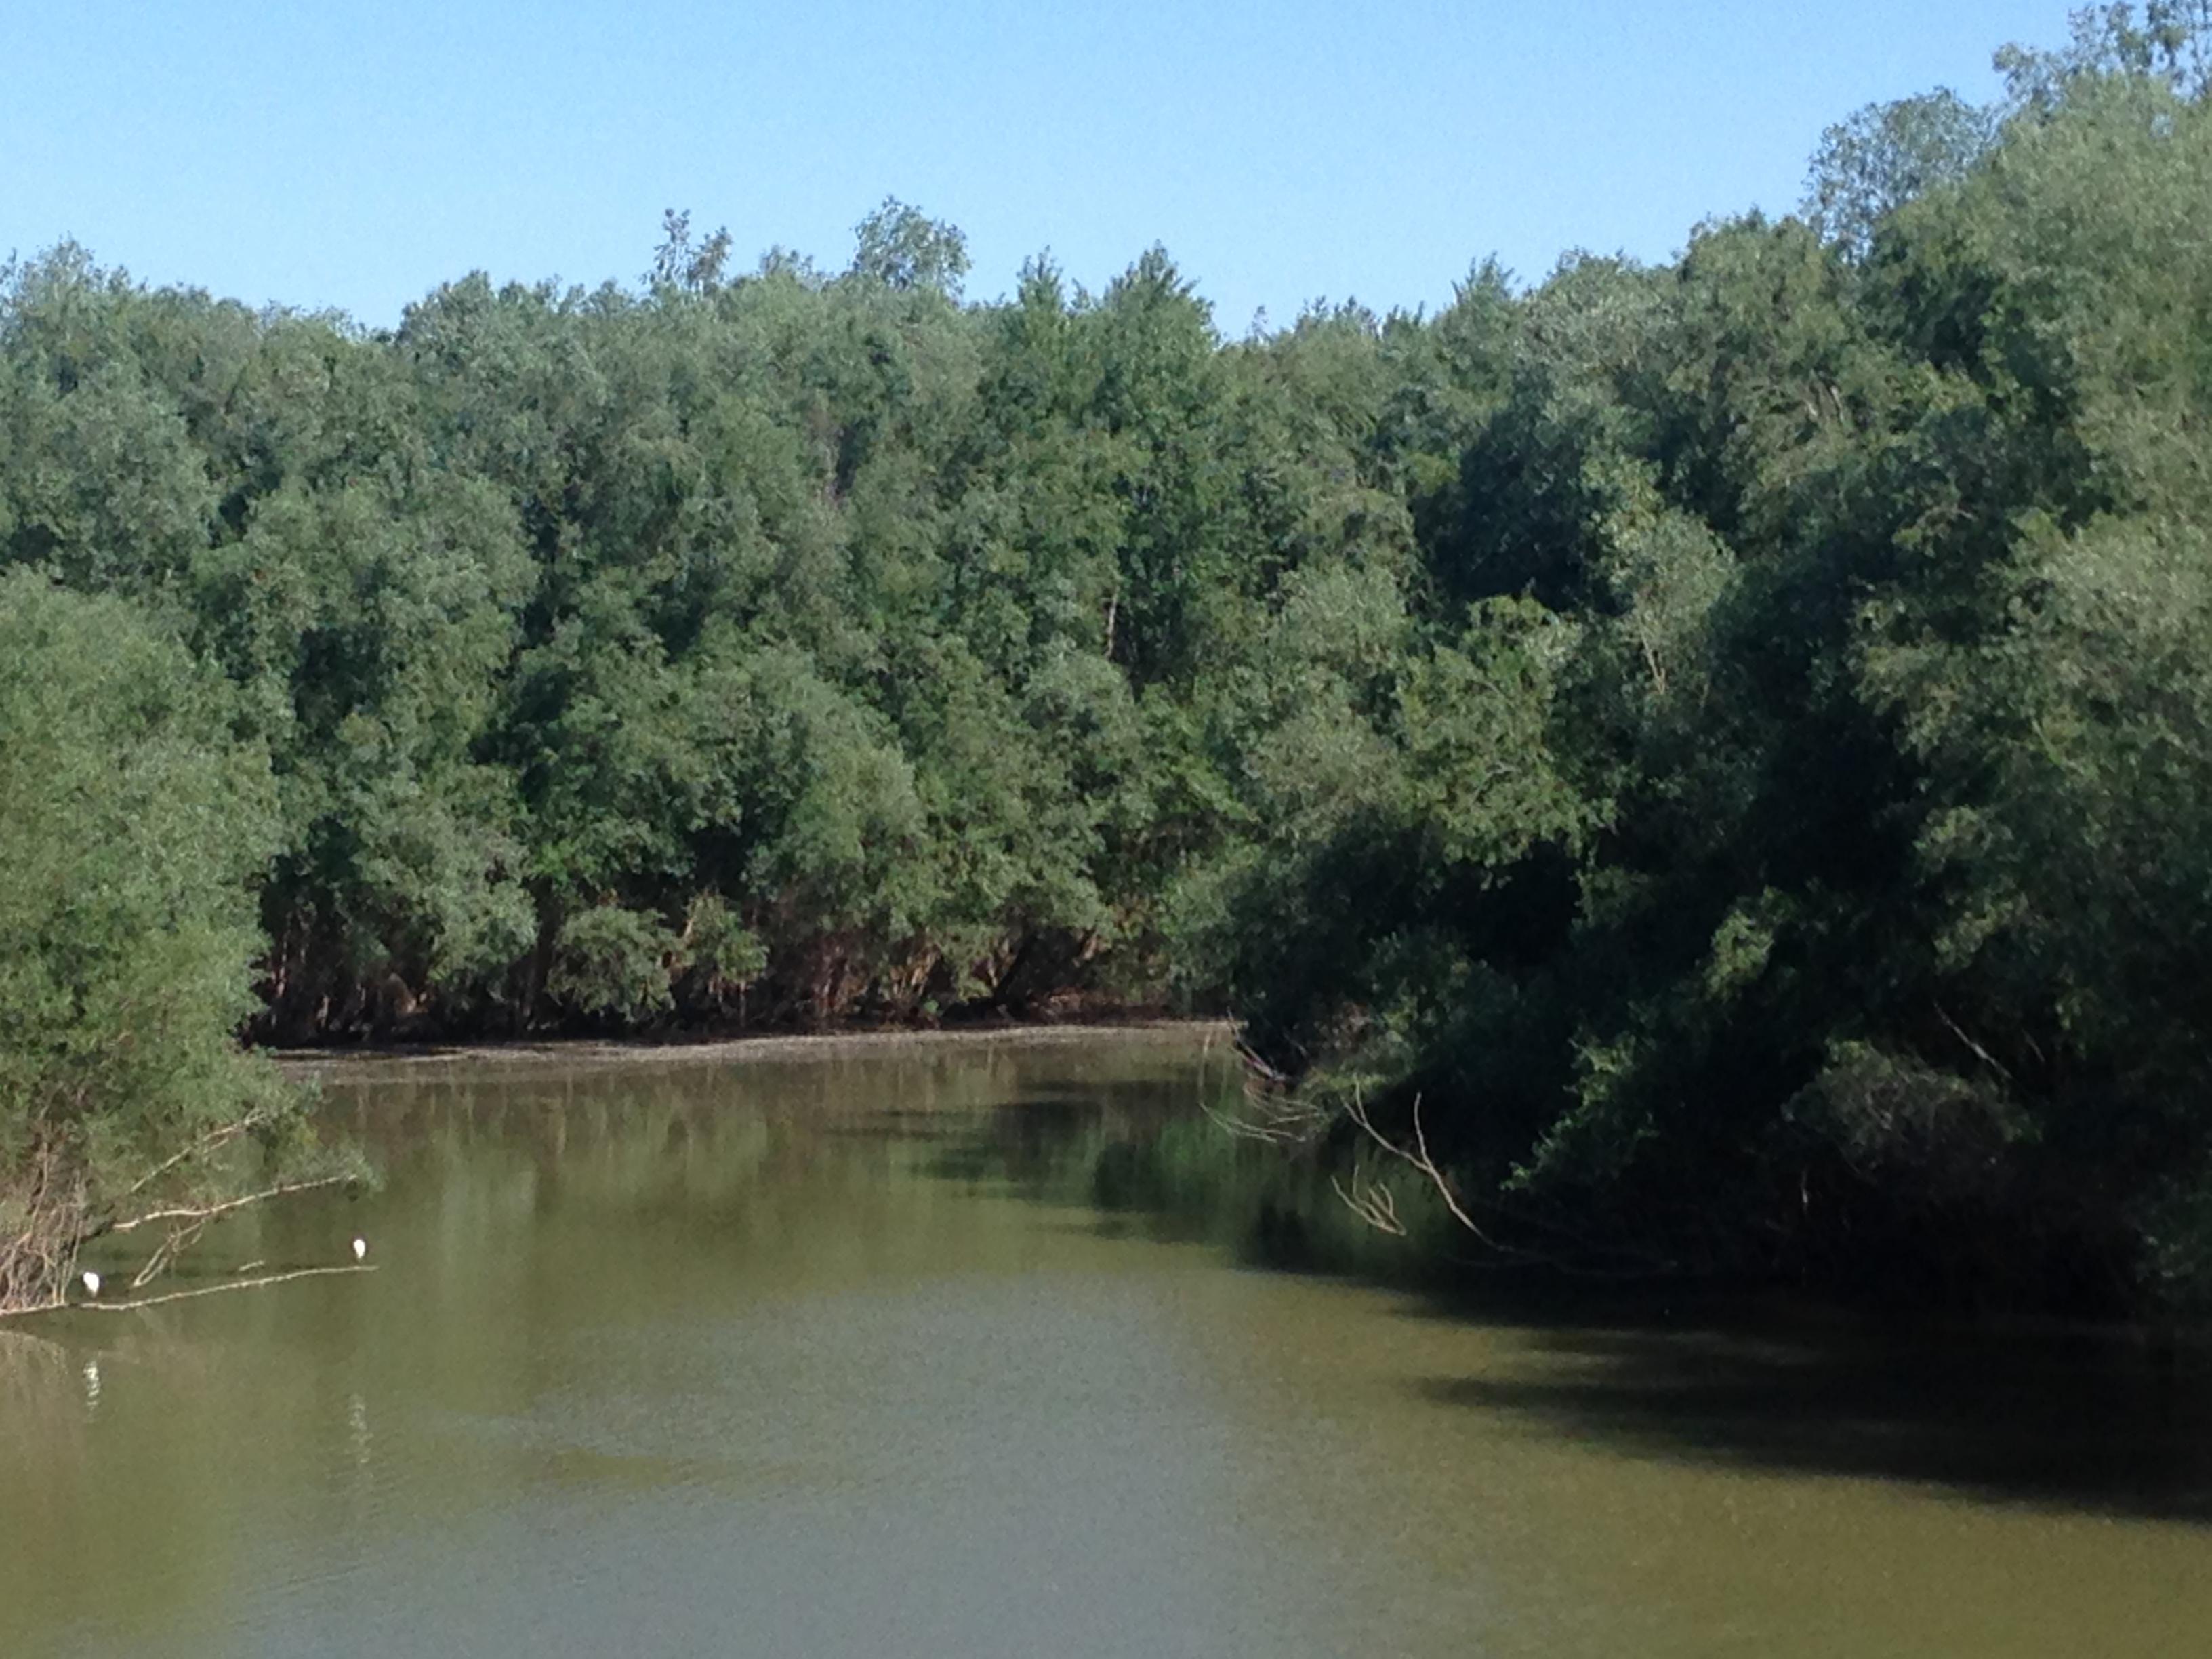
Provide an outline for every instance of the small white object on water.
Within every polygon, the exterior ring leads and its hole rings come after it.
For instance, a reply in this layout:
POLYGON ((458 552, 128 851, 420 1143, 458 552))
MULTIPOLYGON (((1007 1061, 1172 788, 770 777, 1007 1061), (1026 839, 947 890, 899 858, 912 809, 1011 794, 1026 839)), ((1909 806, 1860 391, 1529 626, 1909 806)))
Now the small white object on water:
POLYGON ((86 1270, 81 1275, 82 1282, 88 1296, 95 1297, 99 1295, 101 1283, 101 1277, 96 1271, 86 1270))
POLYGON ((364 1259, 368 1251, 368 1246, 364 1238, 357 1237, 353 1239, 351 1247, 354 1256, 357 1262, 364 1259))

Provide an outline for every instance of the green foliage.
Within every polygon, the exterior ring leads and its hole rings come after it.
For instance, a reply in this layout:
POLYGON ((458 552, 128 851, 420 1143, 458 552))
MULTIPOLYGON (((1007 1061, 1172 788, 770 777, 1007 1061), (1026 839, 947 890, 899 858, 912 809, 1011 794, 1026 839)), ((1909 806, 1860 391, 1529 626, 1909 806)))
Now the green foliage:
POLYGON ((670 969, 680 960, 679 941, 652 918, 614 904, 600 904, 564 917, 558 930, 548 991, 579 1016, 611 1018, 617 1022, 638 1019, 665 1010, 671 1004, 670 969))
POLYGON ((696 896, 688 908, 678 947, 682 958, 699 981, 701 994, 718 1008, 731 993, 742 994, 766 969, 769 958, 765 943, 743 923, 720 895, 706 893, 696 896))
MULTIPOLYGON (((1006 301, 963 304, 963 237, 894 198, 866 219, 842 275, 775 249, 748 275, 673 212, 641 291, 448 283, 387 335, 134 285, 69 246, 10 271, 0 301, 0 559, 27 596, 64 583, 212 699, 190 751, 250 803, 268 1031, 295 1037, 928 1017, 1103 990, 1234 1011, 1267 1060, 1390 1133, 1413 1123, 1509 1247, 1581 1267, 1869 1279, 2087 1306, 2193 1282, 2212 1171, 2205 1024, 2212 635, 2212 266, 2199 228, 2212 179, 2201 7, 2084 12, 2063 50, 2005 53, 2008 98, 1984 111, 1942 92, 1863 110, 1825 135, 1802 219, 1709 222, 1666 266, 1575 255, 1525 291, 1485 263, 1432 319, 1317 303, 1285 330, 1225 343, 1192 283, 1156 247, 1096 295, 1036 259, 1006 301)), ((194 1018, 217 1031, 244 1010, 207 994, 194 1018)))
POLYGON ((719 229, 696 245, 691 234, 689 212, 671 209, 664 214, 664 240, 655 252, 652 267, 647 274, 647 282, 657 287, 678 288, 696 294, 707 293, 720 284, 732 241, 726 228, 719 229))
POLYGON ((2161 83, 2191 100, 2201 98, 2212 82, 2212 15, 2201 0, 2148 0, 2139 13, 2135 4, 2109 3, 2081 8, 2069 14, 2070 38, 2066 46, 2051 51, 2008 44, 1996 53, 1996 67, 2005 76, 2010 103, 2017 110, 2046 113, 2063 106, 2089 77, 2118 77, 2161 83))
POLYGON ((1804 215, 1818 233, 1855 261, 1868 257, 1880 223, 1905 203, 1963 178, 1990 146, 1992 124, 1990 114, 1944 90, 1869 106, 1826 130, 1808 173, 1804 215))
POLYGON ((233 1034, 254 1006, 249 966, 260 947, 250 888, 265 870, 275 838, 275 802, 265 757, 229 737, 227 688, 120 599, 67 594, 36 571, 0 577, 0 1307, 40 1303, 57 1292, 77 1239, 154 1167, 219 1127, 249 1121, 265 1144, 287 1140, 291 1099, 268 1066, 239 1049, 233 1034))
POLYGON ((888 198, 855 228, 856 248, 851 269, 855 275, 899 289, 927 289, 957 300, 963 278, 970 268, 964 235, 955 227, 928 218, 914 207, 894 198, 888 198))
POLYGON ((2190 65, 2204 37, 2172 8, 2139 21, 2118 7, 2082 18, 2067 53, 2012 57, 2013 100, 1978 112, 1943 94, 1871 111, 1831 131, 1814 170, 1818 232, 1753 220, 1705 227, 1668 272, 1575 260, 1506 313, 1492 402, 1470 411, 1456 478, 1428 497, 1421 548, 1443 613, 1365 710, 1316 683, 1255 745, 1267 836, 1233 848, 1180 890, 1185 972, 1229 984, 1250 1037, 1322 1099, 1362 1097, 1402 1137, 1413 1099, 1465 1197, 1514 1248, 1582 1268, 1786 1273, 2085 1308, 2201 1291, 2212 1136, 2198 952, 2212 910, 2202 843, 2212 494, 2199 453, 2212 309, 2195 222, 2212 120, 2190 65), (1473 600, 1472 645, 1440 637, 1453 605, 1473 600))

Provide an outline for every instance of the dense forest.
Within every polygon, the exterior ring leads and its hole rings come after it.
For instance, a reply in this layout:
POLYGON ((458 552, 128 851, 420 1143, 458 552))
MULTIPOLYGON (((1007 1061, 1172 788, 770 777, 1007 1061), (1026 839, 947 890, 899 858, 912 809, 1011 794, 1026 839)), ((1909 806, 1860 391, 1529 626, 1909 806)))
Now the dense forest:
POLYGON ((1710 221, 1671 264, 1572 254, 1533 287, 1481 264, 1433 316, 1318 304, 1285 329, 1225 338, 1192 283, 1157 248, 1097 294, 1037 258, 1009 299, 964 301, 960 233, 893 200, 867 219, 842 271, 777 248, 749 270, 676 213, 641 283, 588 289, 451 283, 386 329, 139 285, 66 244, 7 271, 0 334, 0 1232, 54 1210, 96 1227, 118 1176, 249 1118, 272 1144, 285 1111, 230 1033, 264 1042, 778 1024, 1034 1012, 1070 997, 1225 1010, 1316 1115, 1320 1156, 1413 1135, 1496 1258, 1603 1272, 1771 1275, 2102 1309, 2212 1283, 2212 276, 2208 35, 2186 7, 2082 13, 2065 48, 2002 53, 2008 94, 1986 109, 1941 93, 1868 109, 1828 131, 1800 216, 1710 221))

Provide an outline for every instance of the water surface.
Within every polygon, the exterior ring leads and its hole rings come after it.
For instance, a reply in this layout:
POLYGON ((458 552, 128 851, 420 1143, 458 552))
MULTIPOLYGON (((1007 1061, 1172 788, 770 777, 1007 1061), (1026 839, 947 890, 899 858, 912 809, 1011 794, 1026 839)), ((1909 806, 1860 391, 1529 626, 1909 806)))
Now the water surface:
POLYGON ((328 1097, 389 1168, 383 1190, 241 1224, 201 1267, 335 1261, 359 1232, 380 1270, 117 1315, 69 1314, 0 1340, 0 1653, 70 1656, 787 1655, 2159 1655, 2212 1651, 2212 1503, 2202 1381, 2169 1387, 2121 1342, 1869 1332, 1797 1316, 1722 1325, 1656 1304, 1487 1319, 1376 1288, 1256 1267, 1224 1237, 1085 1201, 1098 1146, 1145 1138, 1231 1079, 1192 1035, 1128 1032, 1068 1040, 823 1049, 741 1063, 456 1061, 339 1068, 328 1097))

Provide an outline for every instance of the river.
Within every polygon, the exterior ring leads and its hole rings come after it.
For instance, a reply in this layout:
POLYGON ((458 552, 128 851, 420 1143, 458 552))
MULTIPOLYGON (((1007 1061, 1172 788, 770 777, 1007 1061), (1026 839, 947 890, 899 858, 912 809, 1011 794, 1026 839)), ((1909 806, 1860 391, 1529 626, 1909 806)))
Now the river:
POLYGON ((343 1262, 358 1234, 375 1269, 125 1312, 50 1316, 0 1337, 0 1654, 52 1656, 2140 1656, 2212 1653, 2212 1432, 2203 1380, 2166 1381, 2120 1338, 1879 1330, 1793 1310, 1714 1319, 1658 1295, 1511 1317, 1251 1261, 1228 1229, 1089 1201, 1084 1159, 1183 1115, 1235 1079, 1201 1033, 1146 1032, 766 1048, 740 1058, 523 1056, 346 1063, 328 1070, 325 1110, 360 1134, 387 1172, 374 1193, 309 1198, 216 1237, 194 1272, 343 1262))

